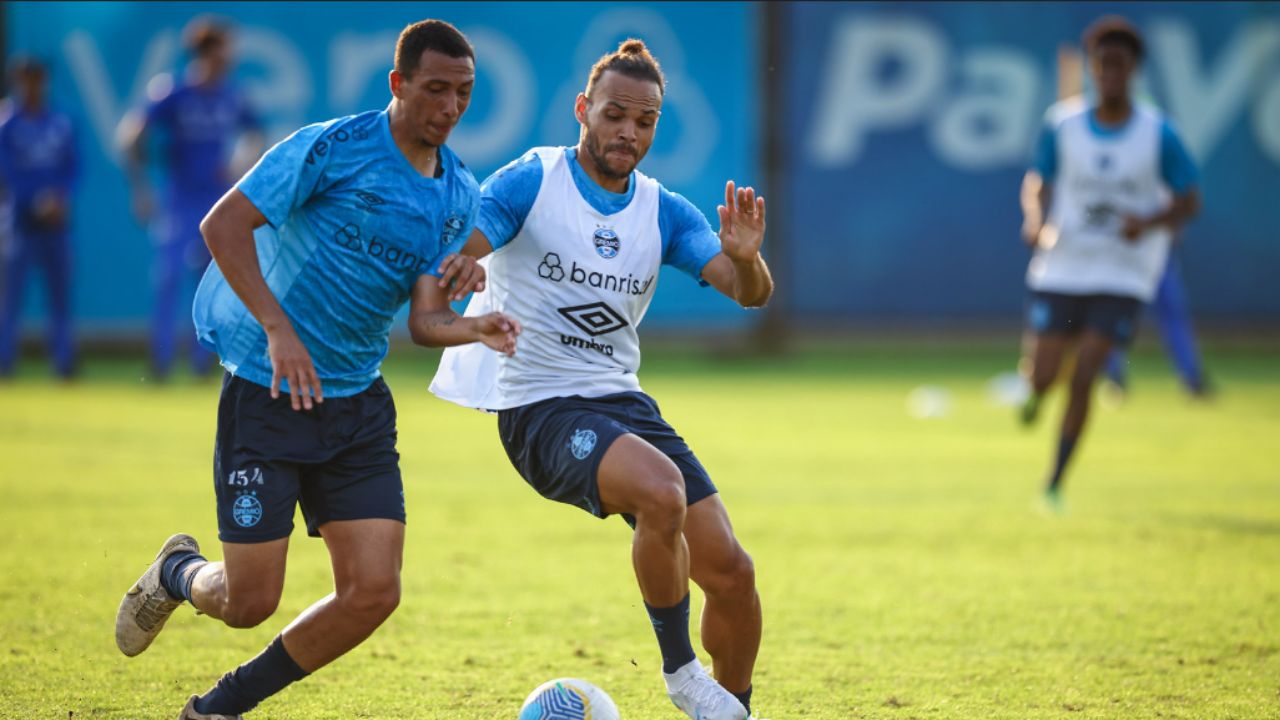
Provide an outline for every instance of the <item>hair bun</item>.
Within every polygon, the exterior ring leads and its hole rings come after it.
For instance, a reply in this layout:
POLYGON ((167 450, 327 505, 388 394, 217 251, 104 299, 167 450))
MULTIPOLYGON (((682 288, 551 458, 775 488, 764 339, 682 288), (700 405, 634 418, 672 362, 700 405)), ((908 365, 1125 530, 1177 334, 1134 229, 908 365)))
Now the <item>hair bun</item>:
POLYGON ((632 38, 622 42, 618 49, 618 54, 629 55, 643 55, 647 53, 647 48, 644 42, 639 39, 632 38))

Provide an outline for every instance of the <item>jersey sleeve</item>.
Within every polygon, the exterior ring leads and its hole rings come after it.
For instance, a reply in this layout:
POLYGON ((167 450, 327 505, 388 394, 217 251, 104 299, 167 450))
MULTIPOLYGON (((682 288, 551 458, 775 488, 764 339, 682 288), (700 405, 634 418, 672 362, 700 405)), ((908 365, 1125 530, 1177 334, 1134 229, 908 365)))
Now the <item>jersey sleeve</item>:
POLYGON ((1175 193, 1183 194, 1199 182, 1199 171, 1181 140, 1167 120, 1162 123, 1161 136, 1160 169, 1162 178, 1175 193))
POLYGON ((708 284, 701 276, 704 266, 721 251, 720 239, 713 230, 705 216, 683 196, 663 188, 660 191, 658 219, 663 248, 663 263, 677 268, 688 274, 704 286, 708 284))
POLYGON ((239 96, 237 120, 237 125, 242 132, 253 131, 257 131, 262 129, 262 124, 259 117, 245 95, 242 92, 239 96))
POLYGON ((1052 182, 1056 174, 1057 166, 1057 125, 1047 118, 1038 136, 1031 160, 1031 169, 1037 172, 1045 182, 1052 182))
POLYGON ((148 101, 143 109, 143 117, 146 126, 168 128, 172 126, 174 99, 174 87, 172 76, 166 75, 158 75, 149 82, 147 88, 148 101))
POLYGON ((322 138, 330 124, 317 124, 304 127, 273 146, 236 185, 236 186, 265 217, 273 227, 279 227, 294 209, 302 206, 321 189, 321 180, 328 165, 333 146, 322 138))
POLYGON ((476 226, 486 237, 495 251, 504 246, 519 233, 536 199, 542 180, 542 164, 536 154, 528 153, 500 169, 486 179, 480 187, 481 198, 476 226))

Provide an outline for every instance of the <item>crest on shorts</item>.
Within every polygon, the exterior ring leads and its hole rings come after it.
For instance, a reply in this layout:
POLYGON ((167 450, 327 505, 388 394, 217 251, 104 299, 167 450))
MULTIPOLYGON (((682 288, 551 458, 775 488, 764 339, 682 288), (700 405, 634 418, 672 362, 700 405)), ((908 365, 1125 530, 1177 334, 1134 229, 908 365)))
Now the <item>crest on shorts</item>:
POLYGON ((237 525, 246 528, 255 526, 262 519, 263 509, 261 502, 256 497, 256 492, 249 492, 237 496, 232 506, 232 516, 237 525))
POLYGON ((611 259, 617 256, 620 249, 620 241, 616 233, 610 228, 600 227, 595 230, 593 237, 593 241, 597 254, 605 259, 611 259))
POLYGON ((594 449, 597 443, 597 435, 593 430, 587 429, 576 429, 573 434, 568 444, 571 452, 577 460, 582 460, 589 456, 594 449))

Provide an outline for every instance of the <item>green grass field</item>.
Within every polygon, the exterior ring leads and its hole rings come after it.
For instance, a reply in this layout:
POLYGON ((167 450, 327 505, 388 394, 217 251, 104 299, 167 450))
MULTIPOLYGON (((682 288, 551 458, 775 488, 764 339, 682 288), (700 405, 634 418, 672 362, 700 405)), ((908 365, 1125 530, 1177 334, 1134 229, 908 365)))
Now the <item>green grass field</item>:
MULTIPOLYGON (((1277 718, 1280 706, 1280 352, 1218 351, 1209 360, 1224 393, 1214 404, 1193 404, 1180 394, 1161 357, 1147 352, 1135 357, 1134 392, 1126 406, 1098 407, 1068 482, 1069 514, 1045 517, 1033 507, 1062 406, 1056 395, 1034 431, 1017 428, 1012 411, 987 400, 986 380, 1013 364, 1010 350, 873 347, 809 352, 787 359, 716 359, 702 354, 662 353, 647 357, 643 382, 712 472, 755 564, 767 619, 754 696, 757 713, 770 718, 1277 718), (909 390, 925 384, 947 388, 955 401, 948 417, 920 420, 905 411, 909 390)), ((324 546, 296 530, 279 614, 255 630, 232 630, 181 607, 149 652, 128 660, 113 647, 113 619, 118 600, 170 532, 188 530, 218 558, 210 468, 218 384, 184 379, 162 388, 140 381, 141 362, 101 360, 74 386, 58 386, 29 364, 22 379, 0 387, 0 718, 173 718, 187 697, 262 648, 289 619, 331 588, 324 546)), ((552 676, 581 676, 607 689, 630 719, 677 718, 661 689, 656 648, 629 566, 627 527, 539 499, 510 468, 498 442, 494 418, 439 402, 426 392, 434 355, 398 349, 386 373, 397 398, 409 517, 403 605, 366 645, 258 708, 252 718, 514 718, 527 691, 552 676)))

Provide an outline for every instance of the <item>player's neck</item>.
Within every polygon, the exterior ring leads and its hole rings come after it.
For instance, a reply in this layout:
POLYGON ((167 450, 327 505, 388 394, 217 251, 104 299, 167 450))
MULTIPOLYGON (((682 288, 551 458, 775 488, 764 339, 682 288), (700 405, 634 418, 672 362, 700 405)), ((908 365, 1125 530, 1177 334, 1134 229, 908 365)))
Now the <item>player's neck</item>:
POLYGON ((1132 112, 1132 103, 1127 96, 1126 97, 1110 100, 1102 100, 1096 109, 1096 119, 1101 123, 1107 125, 1119 125, 1128 120, 1132 112))
POLYGON ((437 146, 425 144, 413 132, 404 113, 400 107, 398 99, 393 99, 388 112, 388 122, 391 135, 394 143, 411 166, 420 174, 428 178, 436 176, 439 165, 439 150, 437 146))
POLYGON ((630 176, 619 178, 608 177, 601 173, 585 146, 585 142, 580 142, 576 150, 576 160, 588 177, 606 191, 618 194, 626 193, 629 186, 630 176))

